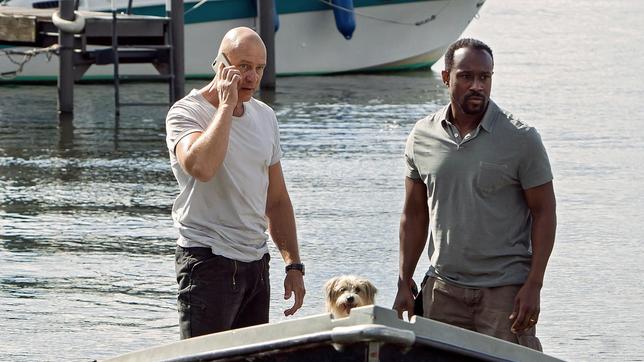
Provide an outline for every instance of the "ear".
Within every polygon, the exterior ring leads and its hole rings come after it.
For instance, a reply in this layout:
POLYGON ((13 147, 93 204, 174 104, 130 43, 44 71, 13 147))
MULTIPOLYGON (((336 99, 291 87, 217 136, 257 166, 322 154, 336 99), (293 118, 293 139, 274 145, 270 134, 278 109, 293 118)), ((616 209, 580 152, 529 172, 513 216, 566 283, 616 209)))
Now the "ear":
POLYGON ((324 285, 325 294, 327 299, 329 299, 331 297, 333 289, 334 289, 337 282, 338 281, 338 277, 334 277, 334 278, 329 279, 324 285))
POLYGON ((367 295, 368 295, 369 299, 373 300, 375 299, 375 295, 377 292, 377 288, 368 280, 364 280, 363 282, 363 286, 366 291, 367 295))
POLYGON ((449 86, 449 78, 450 72, 448 70, 444 70, 440 72, 442 73, 441 74, 443 82, 446 86, 449 86))

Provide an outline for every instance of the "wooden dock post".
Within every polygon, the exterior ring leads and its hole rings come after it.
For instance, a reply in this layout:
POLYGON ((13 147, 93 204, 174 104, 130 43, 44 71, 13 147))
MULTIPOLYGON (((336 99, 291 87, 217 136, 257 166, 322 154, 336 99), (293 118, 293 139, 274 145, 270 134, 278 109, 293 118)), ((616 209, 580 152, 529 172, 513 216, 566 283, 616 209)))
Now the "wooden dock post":
POLYGON ((259 34, 265 44, 267 53, 267 62, 261 82, 260 88, 265 89, 275 89, 276 84, 275 50, 275 34, 274 15, 275 7, 274 0, 257 0, 257 7, 259 27, 259 34))
POLYGON ((171 94, 174 102, 184 97, 185 93, 185 76, 184 53, 184 5, 182 0, 171 0, 168 18, 169 16, 171 19, 171 44, 173 49, 171 62, 173 78, 171 82, 171 94))
MULTIPOLYGON (((59 32, 59 75, 57 84, 58 90, 58 99, 57 110, 59 122, 65 122, 70 121, 73 117, 73 103, 74 73, 73 48, 74 38, 73 34, 66 32, 61 29, 59 32)), ((67 20, 74 20, 75 16, 74 12, 75 2, 72 0, 61 0, 59 3, 59 13, 61 18, 67 20)))
POLYGON ((115 105, 115 115, 117 123, 120 116, 120 94, 119 90, 120 86, 119 63, 118 42, 117 10, 115 0, 111 0, 112 26, 112 39, 113 73, 113 78, 115 105))

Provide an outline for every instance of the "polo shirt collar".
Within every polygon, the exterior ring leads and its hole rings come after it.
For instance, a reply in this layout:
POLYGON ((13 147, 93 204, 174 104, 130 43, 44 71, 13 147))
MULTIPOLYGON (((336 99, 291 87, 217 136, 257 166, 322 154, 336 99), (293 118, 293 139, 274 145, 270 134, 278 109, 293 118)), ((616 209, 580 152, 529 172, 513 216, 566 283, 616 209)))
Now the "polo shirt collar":
POLYGON ((490 99, 488 103, 488 106, 485 113, 483 118, 480 123, 481 127, 488 132, 492 132, 494 127, 495 122, 500 111, 497 105, 490 99))

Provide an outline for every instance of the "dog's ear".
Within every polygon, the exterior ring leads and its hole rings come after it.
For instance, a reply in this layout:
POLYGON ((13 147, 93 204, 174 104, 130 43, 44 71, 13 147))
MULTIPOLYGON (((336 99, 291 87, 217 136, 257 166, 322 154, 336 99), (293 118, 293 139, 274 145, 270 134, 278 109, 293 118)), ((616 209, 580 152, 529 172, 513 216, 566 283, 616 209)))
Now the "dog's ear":
POLYGON ((377 292, 377 288, 368 280, 364 279, 362 285, 363 283, 363 287, 366 291, 367 295, 371 301, 375 301, 375 296, 377 292))
POLYGON ((327 300, 332 298, 334 288, 339 278, 338 277, 334 277, 326 281, 324 286, 325 294, 327 300))
POLYGON ((325 297, 325 304, 327 312, 332 313, 335 317, 335 302, 336 294, 334 290, 339 279, 337 276, 326 281, 324 285, 325 297))

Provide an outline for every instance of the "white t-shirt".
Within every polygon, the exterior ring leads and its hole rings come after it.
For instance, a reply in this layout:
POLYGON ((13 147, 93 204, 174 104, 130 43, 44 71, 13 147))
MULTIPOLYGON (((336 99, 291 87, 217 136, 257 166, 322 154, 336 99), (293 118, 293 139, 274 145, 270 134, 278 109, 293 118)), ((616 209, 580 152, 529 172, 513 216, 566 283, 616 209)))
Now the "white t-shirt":
POLYGON ((233 116, 228 149, 223 163, 213 178, 207 182, 200 182, 182 169, 175 155, 175 147, 182 138, 194 132, 204 132, 215 117, 216 108, 194 89, 187 96, 175 103, 169 111, 166 120, 166 141, 169 151, 172 170, 179 184, 180 192, 173 205, 172 216, 179 233, 178 245, 185 247, 211 247, 214 254, 245 262, 259 260, 267 251, 267 221, 265 213, 268 185, 268 167, 280 161, 281 153, 277 121, 274 111, 264 103, 253 98, 244 103, 244 114, 240 117, 233 116))

